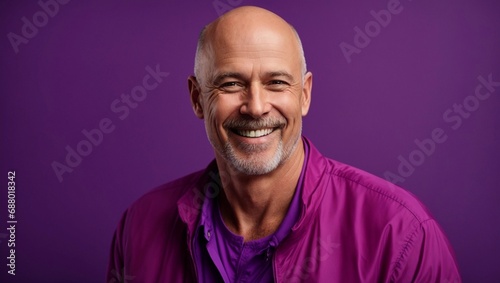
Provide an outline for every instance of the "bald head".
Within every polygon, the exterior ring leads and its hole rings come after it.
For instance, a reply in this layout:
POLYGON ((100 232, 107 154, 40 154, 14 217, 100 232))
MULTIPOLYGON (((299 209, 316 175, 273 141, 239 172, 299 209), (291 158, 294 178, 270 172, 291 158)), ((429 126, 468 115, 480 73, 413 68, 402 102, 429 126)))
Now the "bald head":
POLYGON ((199 83, 204 84, 214 67, 213 64, 218 51, 226 52, 227 51, 247 51, 252 47, 257 45, 274 44, 279 44, 286 47, 291 57, 298 61, 303 76, 306 72, 306 63, 302 45, 299 37, 294 28, 279 16, 267 10, 258 7, 250 6, 246 6, 233 9, 205 27, 200 34, 196 54, 194 71, 199 83))

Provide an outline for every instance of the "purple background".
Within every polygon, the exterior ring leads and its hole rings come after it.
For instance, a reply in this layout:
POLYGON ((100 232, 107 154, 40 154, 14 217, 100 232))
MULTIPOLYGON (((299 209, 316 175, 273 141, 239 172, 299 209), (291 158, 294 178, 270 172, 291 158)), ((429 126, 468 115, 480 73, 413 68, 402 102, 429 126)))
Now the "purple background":
MULTIPOLYGON (((22 16, 31 19, 41 8, 36 1, 1 1, 0 8, 1 91, 0 98, 2 142, 1 146, 0 237, 0 282, 103 282, 111 237, 121 214, 135 199, 156 186, 206 166, 213 156, 201 121, 194 117, 189 103, 186 78, 191 74, 197 36, 202 26, 216 18, 218 14, 211 1, 116 1, 71 1, 60 8, 27 44, 20 44, 16 55, 7 35, 10 31, 21 36, 22 16), (64 163, 67 145, 74 148, 84 137, 81 131, 95 129, 102 118, 110 118, 115 127, 72 172, 63 175, 64 180, 59 182, 51 166, 52 161, 64 163), (141 83, 148 65, 154 68, 157 64, 170 75, 121 121, 110 108, 111 102, 141 83), (16 277, 6 275, 7 172, 10 168, 16 170, 17 231, 16 277)), ((500 2, 469 0, 401 0, 402 11, 391 19, 359 54, 353 54, 349 64, 338 45, 342 42, 353 44, 356 25, 362 28, 373 18, 369 11, 386 9, 388 1, 283 1, 219 0, 228 5, 259 5, 274 11, 295 26, 302 38, 308 65, 314 76, 312 108, 304 123, 304 132, 325 155, 381 176, 387 171, 397 172, 399 154, 406 158, 417 148, 413 140, 430 138, 433 129, 442 128, 448 138, 401 184, 426 204, 443 227, 454 247, 465 282, 496 282, 500 276, 499 262, 500 214, 500 86, 455 130, 441 117, 445 111, 474 93, 480 75, 500 82, 500 2)))

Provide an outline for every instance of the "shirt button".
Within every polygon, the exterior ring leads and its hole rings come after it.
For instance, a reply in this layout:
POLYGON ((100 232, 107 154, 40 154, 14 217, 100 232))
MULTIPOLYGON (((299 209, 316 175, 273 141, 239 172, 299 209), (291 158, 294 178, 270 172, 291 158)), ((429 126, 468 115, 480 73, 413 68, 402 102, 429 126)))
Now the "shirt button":
POLYGON ((208 230, 207 235, 207 236, 209 240, 211 236, 211 232, 209 231, 208 230))

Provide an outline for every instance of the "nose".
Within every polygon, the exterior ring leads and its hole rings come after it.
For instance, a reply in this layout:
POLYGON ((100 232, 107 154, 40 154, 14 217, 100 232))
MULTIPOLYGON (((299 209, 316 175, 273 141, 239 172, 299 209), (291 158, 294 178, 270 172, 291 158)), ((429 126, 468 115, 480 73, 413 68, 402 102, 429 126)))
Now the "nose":
POLYGON ((244 102, 240 109, 240 113, 248 115, 254 118, 259 118, 271 111, 271 106, 268 101, 267 93, 263 89, 261 85, 257 83, 254 83, 250 85, 244 98, 244 102))

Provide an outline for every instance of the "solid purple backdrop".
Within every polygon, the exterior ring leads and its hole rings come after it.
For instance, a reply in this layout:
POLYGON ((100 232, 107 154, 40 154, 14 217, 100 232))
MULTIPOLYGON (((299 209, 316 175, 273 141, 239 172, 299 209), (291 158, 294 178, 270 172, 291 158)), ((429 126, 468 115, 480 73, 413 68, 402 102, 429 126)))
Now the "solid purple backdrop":
MULTIPOLYGON (((213 1, 69 1, 45 18, 37 1, 2 1, 0 5, 1 91, 1 156, 0 227, 0 282, 103 282, 112 233, 122 212, 138 197, 156 186, 206 166, 213 156, 201 121, 195 118, 190 107, 186 79, 191 74, 197 37, 200 29, 219 15, 213 1), (90 152, 83 141, 80 150, 90 153, 59 182, 51 164, 55 161, 66 165, 67 146, 75 149, 85 137, 81 131, 95 129, 107 117, 114 127, 90 152), (141 84, 148 66, 157 67, 170 74, 125 116, 125 110, 111 110, 112 102, 141 84), (7 170, 16 170, 16 277, 7 274, 7 170), (34 14, 39 27, 37 32, 25 28, 26 37, 22 43, 24 17, 32 23, 34 14), (11 44, 12 33, 19 35, 11 44)), ((275 12, 295 26, 302 38, 309 70, 314 74, 312 108, 304 123, 304 132, 325 155, 381 176, 387 171, 398 174, 399 156, 407 160, 418 147, 413 140, 429 139, 434 128, 441 128, 448 138, 423 157, 413 153, 413 161, 419 164, 400 184, 422 200, 442 225, 455 249, 465 282, 494 282, 500 278, 499 244, 500 186, 500 86, 485 100, 472 99, 480 75, 500 82, 500 1, 401 0, 398 12, 377 29, 371 10, 387 9, 388 1, 275 1, 219 0, 219 9, 243 5, 259 5, 275 12), (366 23, 372 36, 369 43, 358 38, 358 53, 351 53, 349 64, 339 45, 344 42, 355 47, 356 26, 364 31, 366 23), (463 104, 465 99, 471 112, 457 124, 458 114, 450 113, 447 122, 442 115, 455 104, 463 104)))

